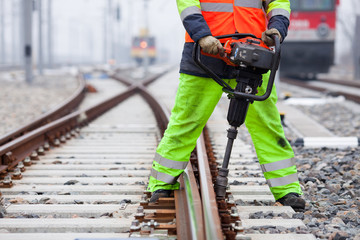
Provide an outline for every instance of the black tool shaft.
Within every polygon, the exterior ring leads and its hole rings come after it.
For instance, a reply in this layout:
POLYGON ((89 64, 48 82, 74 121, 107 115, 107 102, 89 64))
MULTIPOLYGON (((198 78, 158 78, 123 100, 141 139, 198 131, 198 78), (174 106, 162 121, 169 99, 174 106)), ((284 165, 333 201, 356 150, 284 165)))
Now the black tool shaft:
POLYGON ((227 134, 228 139, 223 161, 222 168, 228 168, 228 166, 232 150, 234 140, 236 139, 238 131, 237 132, 237 127, 233 126, 232 125, 230 129, 228 129, 228 136, 227 134))

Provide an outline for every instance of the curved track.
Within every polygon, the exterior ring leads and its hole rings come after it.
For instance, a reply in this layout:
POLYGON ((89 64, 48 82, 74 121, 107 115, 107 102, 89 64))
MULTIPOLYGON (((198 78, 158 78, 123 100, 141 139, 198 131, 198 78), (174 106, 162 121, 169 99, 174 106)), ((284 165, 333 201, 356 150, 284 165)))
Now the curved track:
POLYGON ((78 83, 78 87, 74 93, 67 99, 62 103, 57 106, 52 110, 44 114, 30 123, 12 131, 0 137, 0 146, 17 138, 25 134, 26 133, 31 131, 53 121, 70 113, 81 103, 85 96, 86 83, 81 73, 77 78, 78 83))
POLYGON ((0 222, 0 227, 5 233, 0 234, 1 239, 62 239, 109 237, 124 237, 140 235, 150 237, 188 239, 250 239, 314 239, 308 234, 296 234, 296 228, 303 227, 302 221, 255 219, 249 219, 249 215, 257 211, 272 211, 277 214, 285 213, 291 219, 292 210, 284 207, 250 206, 255 198, 260 202, 269 202, 273 200, 259 173, 259 166, 254 163, 249 163, 254 157, 249 147, 240 142, 239 150, 232 161, 230 183, 244 182, 245 188, 241 186, 230 186, 230 192, 226 201, 216 201, 212 181, 216 175, 217 162, 225 148, 226 125, 222 116, 213 116, 217 119, 210 122, 208 134, 212 140, 205 140, 202 134, 191 158, 191 163, 179 180, 182 188, 174 193, 174 197, 162 199, 156 204, 148 204, 149 193, 144 193, 155 149, 167 123, 168 113, 145 86, 149 85, 156 77, 140 83, 133 83, 122 78, 114 76, 128 86, 128 89, 93 107, 77 111, 28 133, 0 147, 0 154, 3 158, 1 169, 4 177, 9 172, 14 177, 12 185, 6 176, 2 184, 3 203, 6 209, 5 219, 0 222), (251 229, 268 225, 285 228, 295 228, 287 234, 270 234, 264 230, 263 234, 252 234, 251 229), (33 166, 27 168, 17 165, 21 162, 29 166, 31 161, 33 166), (150 108, 144 104, 144 100, 149 104, 150 108), (244 174, 253 175, 247 178, 244 174), (235 166, 240 162, 242 166, 235 166))

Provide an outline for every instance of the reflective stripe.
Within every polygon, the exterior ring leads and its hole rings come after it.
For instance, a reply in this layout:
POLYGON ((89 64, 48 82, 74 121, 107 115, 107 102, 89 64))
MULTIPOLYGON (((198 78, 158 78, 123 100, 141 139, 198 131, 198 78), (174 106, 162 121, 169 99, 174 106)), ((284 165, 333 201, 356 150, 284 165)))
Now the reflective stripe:
POLYGON ((282 186, 292 183, 296 182, 298 181, 298 177, 297 173, 295 173, 284 177, 269 179, 267 179, 267 184, 268 182, 269 187, 273 187, 282 186))
POLYGON ((287 17, 289 20, 290 18, 290 14, 287 10, 279 8, 278 8, 271 10, 267 15, 267 19, 270 20, 270 18, 277 15, 281 15, 287 17))
POLYGON ((185 9, 181 12, 181 16, 180 16, 182 21, 184 21, 185 18, 190 15, 195 14, 201 14, 201 9, 199 7, 195 6, 190 6, 192 7, 189 7, 185 9))
POLYGON ((261 165, 261 168, 263 172, 267 172, 274 171, 281 169, 287 168, 295 165, 295 162, 293 158, 289 159, 287 159, 275 162, 264 164, 261 165))
POLYGON ((235 1, 234 5, 239 7, 243 7, 256 8, 261 9, 262 7, 262 1, 260 0, 235 0, 235 1))
POLYGON ((157 153, 156 152, 154 161, 155 161, 160 164, 160 165, 168 168, 180 170, 184 170, 186 167, 188 163, 188 161, 183 162, 179 161, 175 161, 173 160, 167 159, 163 157, 157 153))
POLYGON ((177 180, 178 177, 176 177, 169 175, 168 174, 159 172, 154 169, 151 169, 151 175, 149 175, 160 181, 170 184, 175 184, 177 180))
POLYGON ((217 3, 201 2, 201 9, 202 11, 215 12, 233 12, 233 4, 229 3, 217 3))

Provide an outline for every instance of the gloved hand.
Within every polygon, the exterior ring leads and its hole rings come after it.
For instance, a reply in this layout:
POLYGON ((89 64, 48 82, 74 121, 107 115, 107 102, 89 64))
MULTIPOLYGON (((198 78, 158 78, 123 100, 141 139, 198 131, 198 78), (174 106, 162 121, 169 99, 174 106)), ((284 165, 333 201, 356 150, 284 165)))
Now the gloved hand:
POLYGON ((264 43, 268 46, 274 46, 275 44, 274 40, 271 37, 271 35, 275 35, 274 34, 278 36, 281 43, 281 36, 280 32, 276 29, 274 28, 270 28, 272 29, 267 30, 262 33, 262 37, 261 38, 264 43))
POLYGON ((205 36, 199 40, 199 44, 203 51, 206 53, 215 55, 219 53, 220 51, 220 55, 224 55, 224 49, 222 45, 219 40, 212 36, 205 36))

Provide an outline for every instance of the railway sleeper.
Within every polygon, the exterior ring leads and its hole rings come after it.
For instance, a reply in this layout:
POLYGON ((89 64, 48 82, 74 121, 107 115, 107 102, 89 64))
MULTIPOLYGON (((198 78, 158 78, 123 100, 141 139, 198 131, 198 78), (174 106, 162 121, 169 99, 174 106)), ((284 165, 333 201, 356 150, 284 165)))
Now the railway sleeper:
MULTIPOLYGON (((143 197, 139 207, 138 206, 137 212, 130 228, 130 237, 165 237, 168 239, 176 239, 177 230, 176 221, 175 198, 161 198, 155 203, 148 203, 143 197), (145 213, 145 209, 148 210, 156 210, 152 212, 145 213)), ((150 193, 143 194, 147 197, 150 197, 150 193)))

